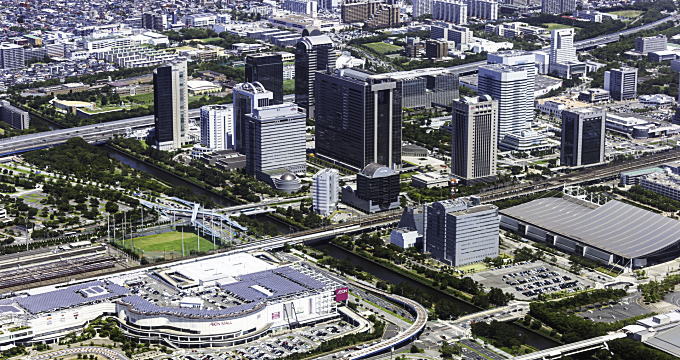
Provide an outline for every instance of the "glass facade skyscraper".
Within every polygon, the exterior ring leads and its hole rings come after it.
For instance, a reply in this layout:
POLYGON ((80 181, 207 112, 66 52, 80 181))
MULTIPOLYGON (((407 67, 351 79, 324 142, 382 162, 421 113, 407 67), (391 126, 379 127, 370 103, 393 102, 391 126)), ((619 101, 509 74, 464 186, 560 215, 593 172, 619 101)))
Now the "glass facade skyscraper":
POLYGON ((332 71, 335 68, 336 58, 332 40, 326 35, 321 35, 317 36, 309 36, 305 37, 296 45, 295 52, 295 103, 306 111, 308 119, 315 118, 315 77, 317 73, 332 71))
POLYGON ((577 108, 579 109, 566 110, 562 112, 561 165, 574 167, 590 165, 596 164, 604 162, 605 148, 605 121, 606 115, 604 111, 600 109, 577 108))
POLYGON ((283 104, 283 63, 281 54, 271 54, 255 54, 246 56, 245 75, 246 82, 252 83, 257 82, 261 83, 265 89, 273 92, 273 104, 283 104))
POLYGON ((342 69, 330 74, 316 73, 316 86, 317 98, 327 100, 316 105, 316 131, 315 135, 316 151, 318 155, 346 167, 359 171, 370 163, 379 163, 394 169, 399 167, 401 162, 401 94, 395 81, 383 75, 375 75, 354 69, 342 69))

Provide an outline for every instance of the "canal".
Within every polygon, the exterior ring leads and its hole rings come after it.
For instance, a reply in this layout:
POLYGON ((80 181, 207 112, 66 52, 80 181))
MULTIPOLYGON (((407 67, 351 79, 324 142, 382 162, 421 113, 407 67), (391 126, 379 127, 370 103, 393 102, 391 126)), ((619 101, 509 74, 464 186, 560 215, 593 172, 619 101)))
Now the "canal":
POLYGON ((130 156, 109 145, 104 145, 103 147, 107 152, 109 157, 136 170, 143 172, 167 184, 174 186, 180 186, 189 188, 194 194, 200 195, 208 198, 216 204, 225 207, 236 205, 235 202, 227 198, 214 193, 183 179, 175 175, 157 168, 130 156))
MULTIPOLYGON (((136 170, 140 171, 163 182, 173 186, 180 186, 188 188, 195 194, 203 196, 211 200, 220 206, 226 207, 236 205, 236 202, 200 187, 173 174, 157 168, 135 158, 109 145, 105 145, 102 147, 106 150, 109 157, 136 170)), ((259 214, 250 217, 260 222, 269 224, 282 234, 288 234, 299 230, 293 227, 279 219, 275 218, 268 214, 259 214)))
MULTIPOLYGON (((420 291, 438 296, 447 296, 462 312, 471 313, 479 311, 482 309, 445 293, 437 291, 434 289, 402 275, 394 271, 367 260, 331 243, 319 243, 312 246, 337 259, 346 260, 355 266, 371 274, 380 279, 388 282, 392 284, 398 284, 403 283, 420 291)), ((541 350, 561 345, 555 341, 510 322, 509 324, 515 328, 517 332, 526 335, 526 344, 541 350)))

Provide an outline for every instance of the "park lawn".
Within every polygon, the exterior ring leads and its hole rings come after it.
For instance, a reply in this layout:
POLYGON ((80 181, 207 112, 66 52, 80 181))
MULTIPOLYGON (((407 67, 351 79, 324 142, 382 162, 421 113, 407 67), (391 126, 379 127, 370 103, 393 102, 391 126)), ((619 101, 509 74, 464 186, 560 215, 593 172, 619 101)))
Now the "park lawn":
POLYGON ((462 271, 465 273, 474 273, 482 271, 488 270, 488 266, 484 263, 480 262, 481 263, 475 263, 458 267, 455 269, 458 270, 462 271))
POLYGON ((573 26, 563 24, 553 23, 544 23, 540 26, 545 27, 550 31, 558 29, 572 28, 576 28, 573 26))
POLYGON ((209 37, 211 38, 199 39, 197 40, 203 43, 208 43, 213 42, 220 41, 223 39, 219 37, 209 37))
POLYGON ((611 14, 623 17, 630 18, 635 18, 641 15, 644 11, 638 10, 622 10, 618 11, 608 12, 608 14, 611 14))
POLYGON ((152 105, 154 100, 154 94, 152 93, 147 93, 145 94, 141 94, 130 96, 125 96, 120 98, 124 101, 128 101, 132 103, 137 104, 152 105))
POLYGON ((398 52, 404 49, 403 48, 403 47, 382 42, 374 42, 372 43, 367 43, 362 46, 364 46, 374 51, 379 54, 384 55, 390 53, 398 52))
MULTIPOLYGON (((132 240, 125 240, 125 246, 128 247, 133 243, 135 248, 145 252, 173 252, 182 253, 182 232, 172 231, 164 233, 134 238, 132 240)), ((188 254, 192 250, 198 250, 197 245, 197 241, 198 235, 192 233, 184 232, 184 241, 185 253, 188 254)), ((200 250, 205 251, 213 249, 213 244, 209 241, 201 237, 198 242, 200 243, 200 250)))

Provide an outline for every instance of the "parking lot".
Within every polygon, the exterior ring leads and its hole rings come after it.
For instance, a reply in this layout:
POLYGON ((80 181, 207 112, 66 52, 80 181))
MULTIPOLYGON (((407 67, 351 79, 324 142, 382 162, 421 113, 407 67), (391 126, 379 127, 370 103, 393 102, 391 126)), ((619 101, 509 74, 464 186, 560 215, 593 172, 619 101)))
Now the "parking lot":
POLYGON ((301 329, 294 332, 265 338, 258 341, 221 351, 219 349, 203 350, 198 350, 193 353, 184 356, 183 358, 187 360, 213 360, 246 359, 252 360, 259 359, 275 359, 285 357, 295 353, 307 352, 317 347, 322 342, 338 336, 342 336, 352 330, 353 326, 345 322, 336 320, 301 329))
POLYGON ((597 307, 593 306, 592 308, 578 314, 587 319, 597 322, 605 322, 609 323, 645 314, 651 313, 651 310, 641 306, 637 302, 640 297, 640 294, 633 294, 635 295, 628 296, 618 301, 607 304, 597 307))
POLYGON ((540 261, 524 263, 482 272, 472 275, 472 278, 487 287, 496 287, 501 289, 505 292, 514 294, 517 299, 524 300, 533 299, 542 294, 547 294, 564 291, 567 292, 573 292, 594 286, 593 282, 582 278, 559 268, 552 266, 540 261))

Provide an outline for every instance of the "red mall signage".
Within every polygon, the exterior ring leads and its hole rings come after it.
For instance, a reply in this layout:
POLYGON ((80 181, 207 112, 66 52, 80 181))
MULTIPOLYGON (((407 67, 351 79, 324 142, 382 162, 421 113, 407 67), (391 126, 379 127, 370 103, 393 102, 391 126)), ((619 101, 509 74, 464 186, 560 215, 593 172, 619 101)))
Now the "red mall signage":
POLYGON ((339 288, 335 290, 335 301, 338 302, 345 301, 348 299, 349 293, 349 289, 346 287, 342 287, 344 288, 339 288))

